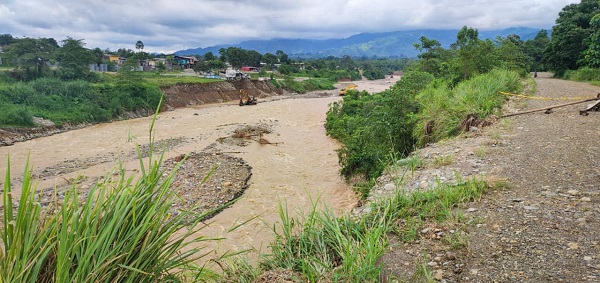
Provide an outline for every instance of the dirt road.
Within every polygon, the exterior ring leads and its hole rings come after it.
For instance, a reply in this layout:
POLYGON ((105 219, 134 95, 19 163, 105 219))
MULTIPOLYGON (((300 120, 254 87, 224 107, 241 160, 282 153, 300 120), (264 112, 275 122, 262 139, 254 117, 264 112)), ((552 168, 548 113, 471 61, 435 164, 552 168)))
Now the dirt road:
MULTIPOLYGON (((578 110, 584 108, 585 104, 555 109, 553 114, 538 113, 508 118, 512 126, 505 134, 506 145, 495 149, 489 158, 494 161, 498 174, 506 177, 512 189, 497 192, 487 197, 478 205, 480 209, 476 216, 484 219, 485 224, 471 235, 473 256, 467 263, 464 281, 485 282, 600 282, 600 112, 593 112, 588 116, 579 115, 578 110)), ((600 88, 587 84, 555 79, 546 73, 537 77, 537 95, 550 98, 593 97, 600 92, 600 88)), ((564 103, 564 101, 527 100, 525 109, 534 109, 564 103)))

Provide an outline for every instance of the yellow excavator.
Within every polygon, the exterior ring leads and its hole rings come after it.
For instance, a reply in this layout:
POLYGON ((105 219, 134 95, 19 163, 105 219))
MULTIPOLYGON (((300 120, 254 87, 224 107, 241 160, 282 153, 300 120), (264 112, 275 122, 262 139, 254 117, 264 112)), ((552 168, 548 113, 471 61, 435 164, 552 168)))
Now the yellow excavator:
POLYGON ((240 97, 239 106, 251 105, 255 105, 257 104, 257 100, 254 96, 250 96, 246 90, 240 90, 240 97))
POLYGON ((357 85, 353 83, 348 85, 345 88, 341 89, 340 88, 339 94, 340 96, 344 96, 347 92, 347 91, 351 90, 355 90, 357 87, 357 85))

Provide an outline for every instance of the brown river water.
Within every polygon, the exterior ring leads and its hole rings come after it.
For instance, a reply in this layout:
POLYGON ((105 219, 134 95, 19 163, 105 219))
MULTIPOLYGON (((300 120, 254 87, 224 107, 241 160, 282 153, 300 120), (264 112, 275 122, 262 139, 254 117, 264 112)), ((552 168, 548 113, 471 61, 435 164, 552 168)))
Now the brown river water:
MULTIPOLYGON (((255 106, 240 107, 232 103, 178 109, 160 114, 155 126, 157 141, 174 138, 186 141, 167 152, 167 158, 195 151, 201 151, 221 137, 229 136, 239 125, 253 125, 264 123, 272 125, 273 132, 264 137, 278 145, 261 145, 255 142, 243 147, 232 148, 232 155, 245 159, 253 169, 249 187, 239 201, 206 222, 210 225, 201 232, 208 237, 225 237, 221 242, 209 244, 220 253, 228 250, 233 252, 250 249, 260 252, 268 252, 268 244, 273 238, 273 225, 279 220, 278 204, 286 204, 291 214, 310 211, 313 204, 317 199, 337 213, 349 211, 357 202, 350 186, 341 178, 335 149, 340 148, 338 142, 326 136, 324 126, 325 114, 331 102, 337 101, 339 97, 286 99, 261 103, 255 106), (251 218, 253 220, 232 232, 226 232, 230 228, 251 218)), ((126 169, 130 172, 139 167, 139 162, 130 155, 136 144, 148 144, 150 117, 142 118, 96 125, 81 129, 19 143, 8 147, 0 147, 0 176, 4 176, 9 154, 15 192, 18 196, 18 184, 28 157, 35 174, 40 174, 44 168, 53 168, 67 172, 58 176, 40 177, 37 188, 49 188, 66 184, 67 180, 81 175, 93 178, 104 176, 118 165, 115 160, 119 157, 125 161, 126 169)))

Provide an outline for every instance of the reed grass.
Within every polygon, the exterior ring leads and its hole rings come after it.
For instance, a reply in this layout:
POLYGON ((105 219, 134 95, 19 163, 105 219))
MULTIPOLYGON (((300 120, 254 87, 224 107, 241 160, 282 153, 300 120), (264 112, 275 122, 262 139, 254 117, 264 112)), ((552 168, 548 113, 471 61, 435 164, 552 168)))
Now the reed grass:
POLYGON ((32 170, 28 163, 22 177, 21 196, 18 201, 14 201, 11 181, 10 160, 4 182, 0 237, 0 282, 184 282, 201 281, 217 277, 215 273, 197 264, 198 260, 209 253, 203 249, 203 242, 217 240, 198 235, 204 225, 198 222, 204 217, 188 211, 173 211, 172 206, 176 196, 172 186, 174 174, 183 160, 171 172, 160 168, 164 156, 150 156, 145 164, 140 154, 141 173, 128 175, 122 165, 91 187, 87 195, 74 186, 64 194, 64 199, 55 199, 51 205, 42 206, 32 175, 32 170))
POLYGON ((431 85, 417 96, 421 106, 421 111, 418 115, 418 122, 413 132, 414 137, 418 140, 418 145, 434 142, 457 135, 461 131, 460 124, 470 113, 482 120, 494 114, 498 114, 501 107, 506 100, 505 96, 498 91, 513 92, 519 92, 522 88, 518 72, 500 69, 496 69, 488 73, 477 76, 469 80, 459 83, 453 90, 447 86, 431 85))

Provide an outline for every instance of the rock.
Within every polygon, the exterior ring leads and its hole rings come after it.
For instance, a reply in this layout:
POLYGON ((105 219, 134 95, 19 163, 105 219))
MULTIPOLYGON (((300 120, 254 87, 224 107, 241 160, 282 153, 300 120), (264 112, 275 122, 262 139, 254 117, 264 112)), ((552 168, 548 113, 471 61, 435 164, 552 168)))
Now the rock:
POLYGON ((421 234, 426 234, 432 230, 432 228, 425 228, 421 230, 421 234))
POLYGON ((396 188, 395 184, 391 183, 386 184, 383 188, 386 191, 395 191, 396 189, 396 188))
POLYGON ((583 197, 579 200, 582 202, 591 202, 591 198, 589 197, 583 197))
POLYGON ((474 212, 478 210, 475 208, 471 208, 473 207, 469 208, 468 207, 467 212, 474 212))
POLYGON ((434 279, 439 280, 437 281, 441 281, 443 278, 443 271, 441 270, 437 270, 434 274, 434 279))
POLYGON ((572 196, 574 196, 579 195, 579 191, 577 190, 571 189, 573 190, 568 190, 567 193, 568 194, 572 196))
POLYGON ((430 261, 432 262, 428 262, 427 265, 431 267, 435 267, 438 266, 438 263, 434 261, 430 261))
POLYGON ((422 181, 419 186, 419 188, 424 189, 428 187, 429 185, 427 181, 422 181))
POLYGON ((535 206, 524 206, 524 209, 527 210, 538 210, 539 208, 535 206))
POLYGON ((456 258, 457 258, 455 254, 450 252, 447 252, 445 255, 446 260, 456 260, 456 258))
POLYGON ((567 245, 569 249, 574 250, 579 248, 579 244, 574 242, 569 242, 567 245))
POLYGON ((591 261, 592 259, 592 257, 590 256, 584 256, 584 261, 591 261))
POLYGON ((232 185, 232 183, 228 181, 229 182, 224 182, 223 185, 224 187, 228 187, 232 185))

